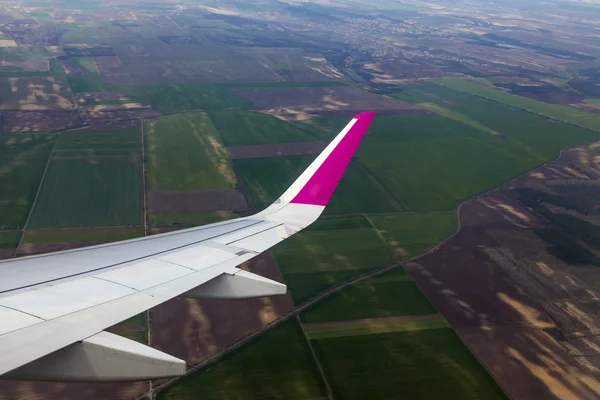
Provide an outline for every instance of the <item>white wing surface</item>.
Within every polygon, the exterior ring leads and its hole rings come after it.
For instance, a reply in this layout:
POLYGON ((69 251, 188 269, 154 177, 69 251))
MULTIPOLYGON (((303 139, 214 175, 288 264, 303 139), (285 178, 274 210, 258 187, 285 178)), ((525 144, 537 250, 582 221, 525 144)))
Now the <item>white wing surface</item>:
POLYGON ((357 115, 277 201, 265 210, 252 216, 165 234, 86 248, 8 260, 0 263, 0 374, 3 379, 79 381, 109 381, 149 379, 181 375, 186 369, 185 362, 134 341, 108 333, 105 329, 173 298, 182 295, 203 298, 244 298, 286 294, 285 285, 242 270, 238 266, 311 224, 319 217, 334 191, 374 116, 369 112, 357 115))

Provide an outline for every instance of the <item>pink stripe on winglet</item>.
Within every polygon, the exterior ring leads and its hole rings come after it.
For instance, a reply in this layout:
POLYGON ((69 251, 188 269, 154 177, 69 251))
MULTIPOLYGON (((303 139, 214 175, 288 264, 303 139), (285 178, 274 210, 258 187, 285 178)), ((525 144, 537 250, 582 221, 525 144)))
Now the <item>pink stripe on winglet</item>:
POLYGON ((355 116, 356 122, 332 152, 290 203, 306 204, 324 206, 328 203, 359 145, 376 113, 374 112, 364 112, 355 116))

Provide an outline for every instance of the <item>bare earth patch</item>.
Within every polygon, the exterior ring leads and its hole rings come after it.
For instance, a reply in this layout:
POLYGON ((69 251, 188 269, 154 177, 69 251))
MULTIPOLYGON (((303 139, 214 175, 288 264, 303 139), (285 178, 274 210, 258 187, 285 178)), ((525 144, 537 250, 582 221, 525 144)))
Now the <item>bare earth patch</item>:
POLYGON ((255 88, 233 89, 234 93, 253 103, 258 110, 275 116, 282 119, 293 120, 299 120, 318 117, 346 117, 362 111, 376 111, 383 114, 395 115, 399 114, 403 115, 415 113, 419 115, 435 115, 430 111, 421 109, 409 104, 385 96, 379 95, 354 87, 317 87, 315 88, 255 88))
POLYGON ((225 211, 238 211, 247 209, 247 205, 243 195, 239 192, 235 190, 221 190, 217 191, 153 191, 149 194, 148 203, 148 213, 187 213, 225 211))
POLYGON ((104 110, 85 109, 80 113, 85 124, 90 126, 95 129, 117 129, 126 126, 135 125, 142 119, 152 119, 163 114, 152 108, 138 108, 134 109, 110 111, 104 110))
POLYGON ((3 248, 1 249, 0 250, 0 260, 5 259, 11 258, 15 256, 16 254, 16 249, 13 249, 3 248))
POLYGON ((326 142, 301 142, 297 143, 285 143, 261 145, 243 146, 233 146, 227 148, 230 158, 235 159, 260 158, 293 155, 318 154, 326 148, 327 144, 326 142))
POLYGON ((78 112, 70 111, 2 111, 3 127, 3 133, 41 132, 54 132, 67 129, 79 127, 83 126, 83 121, 78 112))

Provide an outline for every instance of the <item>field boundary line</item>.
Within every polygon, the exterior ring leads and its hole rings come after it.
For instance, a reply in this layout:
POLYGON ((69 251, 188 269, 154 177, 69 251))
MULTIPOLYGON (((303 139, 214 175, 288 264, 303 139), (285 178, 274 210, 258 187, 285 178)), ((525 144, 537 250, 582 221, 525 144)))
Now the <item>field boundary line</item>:
POLYGON ((47 172, 49 168, 50 163, 55 150, 60 139, 60 135, 57 135, 57 138, 51 150, 42 176, 33 202, 27 218, 22 230, 23 233, 16 249, 15 255, 17 255, 23 242, 27 229, 29 223, 34 210, 38 200, 40 192, 46 177, 47 172))
POLYGON ((296 314, 297 321, 301 330, 302 330, 303 336, 310 350, 312 356, 319 371, 319 373, 322 378, 325 385, 326 391, 328 396, 330 400, 335 400, 334 396, 329 383, 325 375, 324 371, 315 351, 305 330, 302 321, 301 321, 299 313, 296 314))
MULTIPOLYGON (((226 355, 234 351, 243 345, 262 335, 263 333, 288 320, 299 313, 309 308, 332 295, 346 288, 370 278, 380 275, 399 267, 406 263, 412 262, 429 255, 437 250, 450 241, 460 233, 462 229, 461 218, 461 211, 463 206, 471 202, 505 187, 519 179, 536 171, 556 162, 561 159, 565 152, 575 148, 600 142, 598 139, 584 144, 575 145, 560 151, 557 157, 553 160, 545 163, 523 173, 502 184, 484 192, 475 195, 465 200, 457 206, 456 211, 457 223, 457 227, 453 233, 433 247, 421 254, 379 269, 369 271, 364 274, 333 286, 318 295, 312 299, 294 308, 276 320, 266 325, 260 330, 253 332, 230 345, 219 353, 209 357, 200 363, 192 367, 183 375, 179 377, 173 378, 150 391, 136 398, 136 400, 151 399, 155 398, 156 393, 174 384, 181 379, 194 373, 206 366, 216 362, 226 355)), ((455 332, 455 328, 451 327, 455 332)))

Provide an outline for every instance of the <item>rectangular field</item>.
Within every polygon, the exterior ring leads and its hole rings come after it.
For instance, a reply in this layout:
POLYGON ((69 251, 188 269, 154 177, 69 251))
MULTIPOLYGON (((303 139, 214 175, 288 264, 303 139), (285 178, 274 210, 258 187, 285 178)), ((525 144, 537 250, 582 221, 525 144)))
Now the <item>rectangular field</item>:
POLYGON ((22 229, 25 224, 45 169, 55 138, 47 135, 4 135, 0 136, 0 230, 22 229))
MULTIPOLYGON (((581 127, 569 118, 565 120, 570 124, 562 123, 549 119, 543 113, 536 115, 521 108, 503 104, 499 99, 491 98, 490 100, 480 97, 478 91, 473 94, 439 85, 428 84, 404 88, 403 93, 423 98, 422 102, 431 103, 463 116, 485 127, 498 133, 500 137, 493 141, 497 147, 513 153, 522 158, 530 158, 544 162, 550 161, 557 156, 559 151, 567 147, 587 143, 600 138, 600 134, 581 127)), ((600 116, 573 108, 557 105, 551 105, 512 95, 486 87, 466 82, 471 87, 480 88, 487 93, 497 93, 528 102, 532 102, 545 107, 564 107, 574 116, 583 113, 588 119, 582 117, 581 121, 586 121, 593 117, 600 121, 600 116)))
POLYGON ((67 227, 128 226, 141 225, 142 219, 141 131, 133 130, 97 131, 89 130, 63 132, 60 137, 52 156, 34 209, 28 227, 32 229, 67 227))
POLYGON ((296 304, 304 302, 330 287, 336 284, 362 274, 370 270, 390 265, 394 262, 391 253, 366 221, 361 216, 351 218, 338 218, 326 219, 318 223, 315 227, 300 233, 273 248, 272 253, 276 260, 296 304))
POLYGON ((359 321, 350 321, 346 323, 340 323, 304 324, 303 326, 310 340, 351 336, 355 336, 376 334, 398 332, 408 332, 432 329, 446 328, 450 327, 446 320, 437 314, 428 315, 413 317, 408 317, 371 319, 359 321))
POLYGON ((26 77, 21 78, 0 78, 0 110, 60 110, 71 109, 74 107, 73 96, 66 80, 62 77, 26 77))
POLYGON ((399 258, 404 259, 416 256, 433 247, 449 236, 455 231, 457 223, 457 218, 454 212, 440 212, 438 213, 414 213, 386 215, 376 214, 368 216, 370 220, 399 258))
POLYGON ((304 400, 308 399, 321 400, 327 399, 324 384, 319 375, 303 334, 296 320, 292 319, 276 327, 232 353, 227 355, 217 363, 183 378, 165 390, 158 393, 158 400, 178 400, 197 399, 200 392, 203 400, 221 400, 225 398, 252 400, 277 399, 304 400))
POLYGON ((367 280, 336 293, 325 299, 301 314, 302 321, 306 323, 317 323, 335 321, 358 320, 376 318, 387 318, 411 315, 432 314, 438 312, 403 269, 398 268, 378 277, 367 280))
POLYGON ((597 131, 600 131, 600 115, 575 108, 567 106, 555 104, 549 104, 528 98, 510 94, 485 84, 454 78, 432 79, 432 81, 437 84, 485 98, 501 103, 572 124, 597 131))
POLYGON ((202 112, 186 113, 158 118, 148 121, 144 121, 144 133, 146 137, 148 189, 153 190, 216 190, 233 189, 236 184, 236 177, 226 150, 217 131, 206 114, 202 112))
POLYGON ((101 241, 105 242, 126 240, 145 236, 143 227, 128 228, 114 227, 96 227, 94 228, 55 229, 27 230, 23 238, 23 243, 46 243, 69 242, 84 242, 101 241))
POLYGON ((340 337, 313 340, 311 341, 323 368, 336 400, 393 399, 397 398, 418 399, 480 399, 493 400, 506 399, 506 396, 451 329, 442 328, 407 332, 400 332, 340 337))
POLYGON ((230 111, 228 112, 219 112, 211 113, 210 117, 222 138, 226 146, 238 146, 261 145, 274 143, 305 142, 315 141, 316 137, 308 134, 289 123, 268 115, 249 112, 230 111))

